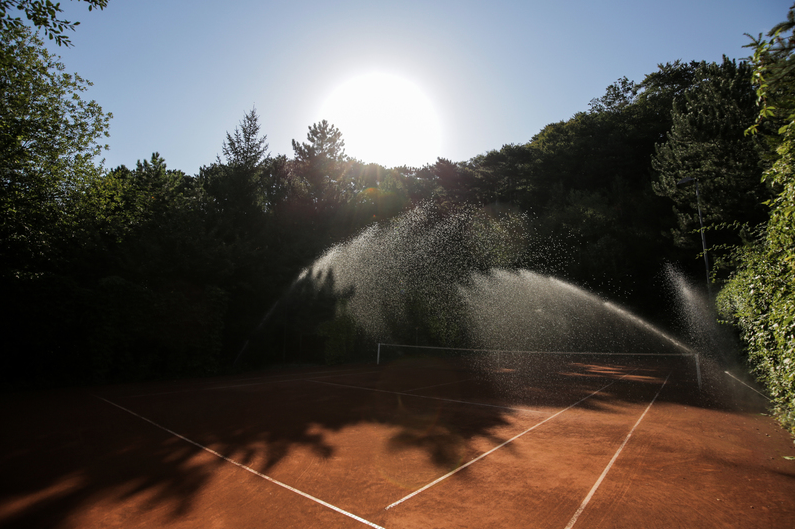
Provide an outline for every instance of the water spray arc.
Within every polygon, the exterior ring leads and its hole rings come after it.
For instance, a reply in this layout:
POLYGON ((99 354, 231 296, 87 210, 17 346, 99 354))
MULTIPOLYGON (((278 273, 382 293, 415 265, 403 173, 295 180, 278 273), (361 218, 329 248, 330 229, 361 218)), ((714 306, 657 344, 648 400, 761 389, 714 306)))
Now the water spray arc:
MULTIPOLYGON (((555 241, 537 239, 527 215, 517 213, 467 207, 445 212, 427 203, 383 224, 370 226, 355 237, 330 249, 299 275, 286 297, 298 296, 301 291, 328 289, 340 299, 335 310, 351 320, 372 346, 379 343, 418 344, 495 351, 536 351, 664 353, 692 357, 696 352, 693 348, 624 308, 550 274, 516 267, 515 263, 528 261, 527 256, 555 256, 563 262, 568 258, 564 247, 555 241)), ((281 311, 291 303, 279 303, 270 310, 259 327, 266 325, 274 311, 281 311)), ((291 304, 302 307, 302 300, 291 304)))

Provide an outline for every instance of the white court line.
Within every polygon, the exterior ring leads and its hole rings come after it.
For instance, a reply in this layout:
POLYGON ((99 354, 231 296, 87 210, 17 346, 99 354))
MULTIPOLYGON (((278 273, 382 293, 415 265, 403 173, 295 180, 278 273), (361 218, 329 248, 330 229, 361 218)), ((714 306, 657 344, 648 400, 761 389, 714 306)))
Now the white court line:
MULTIPOLYGON (((299 378, 280 380, 272 381, 275 382, 310 381, 321 378, 333 378, 339 376, 345 376, 357 374, 367 374, 381 371, 379 370, 373 370, 371 371, 356 371, 344 373, 340 373, 310 378, 303 377, 299 378)), ((208 390, 224 389, 256 385, 265 384, 271 381, 264 381, 260 383, 254 383, 220 386, 208 388, 208 390)))
POLYGON ((245 465, 231 459, 219 453, 165 427, 151 420, 100 396, 94 395, 95 397, 108 403, 173 435, 221 459, 245 470, 257 476, 297 494, 346 516, 376 529, 385 529, 385 528, 351 513, 295 488, 281 482, 259 472, 245 465))
POLYGON ((669 373, 665 380, 653 398, 626 437, 586 497, 565 528, 566 529, 571 529, 574 525, 579 517, 586 507, 622 451, 633 433, 647 413, 657 398, 670 377, 671 373, 669 373))
POLYGON ((366 387, 343 384, 323 381, 312 379, 307 379, 307 381, 316 382, 316 383, 336 386, 360 390, 406 396, 417 398, 457 403, 469 405, 504 409, 523 412, 536 413, 544 413, 543 411, 534 409, 523 408, 497 405, 467 401, 420 395, 409 393, 392 391, 366 387))
POLYGON ((756 389, 735 376, 733 375, 728 371, 724 371, 724 373, 738 382, 743 385, 747 387, 769 401, 771 401, 771 399, 756 389))
MULTIPOLYGON (((254 382, 243 384, 237 384, 221 386, 215 386, 199 388, 193 388, 161 392, 138 394, 117 396, 120 398, 133 398, 183 393, 195 391, 206 391, 258 385, 273 383, 291 382, 309 380, 304 376, 299 378, 285 379, 279 379, 269 378, 258 382, 254 382)), ((344 376, 356 374, 366 374, 381 371, 379 370, 371 370, 369 371, 354 371, 340 372, 314 378, 332 378, 338 376, 344 376)), ((327 371, 310 373, 309 375, 320 373, 327 373, 327 371)), ((286 375, 275 375, 278 376, 288 376, 286 375)))
MULTIPOLYGON (((290 373, 277 374, 273 374, 254 376, 247 377, 234 380, 233 382, 245 382, 255 380, 260 381, 265 379, 269 380, 271 379, 275 380, 279 377, 294 377, 297 373, 289 372, 290 373)), ((330 372, 327 370, 322 371, 318 371, 314 372, 303 373, 303 375, 322 374, 330 372)), ((339 371, 348 371, 353 372, 352 369, 354 368, 346 368, 339 371)))
POLYGON ((469 378, 471 379, 466 379, 458 380, 446 383, 438 384, 427 386, 405 390, 406 391, 415 391, 432 388, 463 382, 468 381, 473 379, 469 378))
POLYGON ((620 379, 612 381, 608 384, 586 396, 576 402, 552 415, 506 441, 455 469, 395 502, 386 507, 385 510, 392 508, 426 490, 489 455, 499 449, 556 417, 561 414, 610 386, 620 379))
MULTIPOLYGON (((272 383, 290 382, 306 380, 306 375, 311 375, 323 373, 328 373, 327 371, 308 373, 299 378, 285 379, 278 379, 274 377, 290 375, 275 375, 272 378, 262 379, 258 382, 220 386, 215 386, 199 388, 192 388, 162 392, 139 394, 121 396, 120 398, 127 398, 162 395, 169 394, 182 393, 194 391, 202 391, 233 388, 272 383)), ((337 376, 344 376, 362 373, 372 373, 380 370, 375 370, 363 371, 353 370, 351 371, 342 371, 316 378, 329 378, 337 376)))

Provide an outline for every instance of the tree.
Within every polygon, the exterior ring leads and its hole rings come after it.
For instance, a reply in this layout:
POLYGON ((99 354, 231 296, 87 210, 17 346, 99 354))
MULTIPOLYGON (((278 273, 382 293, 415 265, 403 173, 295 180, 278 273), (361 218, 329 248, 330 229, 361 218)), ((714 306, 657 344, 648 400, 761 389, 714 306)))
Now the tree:
POLYGON ((256 109, 252 108, 251 112, 247 112, 239 125, 235 130, 233 135, 227 132, 227 138, 222 147, 222 151, 226 159, 226 165, 237 167, 243 167, 250 170, 261 168, 269 160, 267 138, 266 134, 260 137, 259 133, 260 129, 259 120, 256 109))
POLYGON ((328 194, 336 194, 334 189, 344 169, 343 164, 346 160, 342 133, 333 125, 323 120, 310 126, 307 136, 308 143, 299 143, 295 140, 292 141, 298 177, 307 184, 310 195, 317 201, 331 198, 328 194))
POLYGON ((489 200, 493 197, 484 196, 483 190, 479 189, 482 179, 478 179, 475 172, 465 164, 457 164, 445 158, 438 158, 433 165, 428 164, 418 171, 417 175, 421 178, 433 183, 437 188, 435 194, 439 202, 449 208, 459 204, 468 203, 472 204, 489 200))
POLYGON ((100 246, 97 250, 97 261, 108 261, 106 270, 96 270, 97 276, 116 274, 150 286, 177 279, 190 280, 204 275, 200 271, 206 270, 208 260, 212 260, 212 250, 203 236, 203 215, 200 190, 195 180, 179 170, 168 169, 165 160, 157 153, 153 153, 149 160, 138 161, 133 171, 122 165, 95 182, 86 192, 86 201, 91 202, 86 208, 89 218, 82 219, 83 226, 91 227, 100 246))
POLYGON ((95 101, 84 101, 79 94, 92 84, 77 75, 64 74, 64 66, 45 50, 42 43, 29 28, 12 27, 1 30, 2 48, 0 55, 0 185, 0 251, 4 258, 3 274, 30 271, 55 257, 58 246, 69 240, 74 226, 73 207, 83 188, 101 173, 93 161, 103 148, 96 140, 108 135, 109 113, 105 114, 95 101))
MULTIPOLYGON (((748 133, 758 133, 760 123, 771 120, 785 127, 795 118, 795 89, 791 82, 793 63, 793 49, 795 49, 795 40, 792 36, 786 37, 786 33, 791 32, 795 26, 795 5, 789 11, 787 20, 776 25, 768 32, 769 41, 763 39, 761 34, 756 38, 749 36, 753 42, 748 47, 754 48, 754 63, 753 80, 757 90, 759 109, 757 121, 748 129, 748 133)), ((779 127, 779 136, 784 131, 779 127)))
POLYGON ((24 291, 29 296, 45 294, 64 312, 68 309, 68 325, 64 325, 65 315, 38 309, 24 298, 20 303, 35 320, 47 314, 66 343, 45 339, 39 340, 37 350, 52 357, 52 365, 66 365, 69 372, 79 380, 90 378, 97 381, 179 374, 212 372, 218 366, 227 295, 220 287, 228 267, 222 245, 207 233, 201 191, 195 179, 178 170, 168 169, 165 161, 157 152, 131 169, 121 166, 94 180, 83 190, 77 222, 82 234, 70 245, 68 257, 57 270, 30 284, 24 291))
POLYGON ((600 98, 595 98, 590 101, 589 105, 591 113, 610 112, 620 111, 635 102, 640 87, 635 83, 626 77, 623 77, 607 88, 605 95, 600 98))
POLYGON ((475 183, 481 197, 495 196, 531 213, 538 238, 558 251, 549 253, 529 248, 526 266, 543 268, 594 288, 633 297, 635 304, 652 311, 659 305, 653 288, 654 278, 665 260, 678 260, 681 252, 666 241, 662 234, 673 227, 668 201, 655 195, 652 189, 651 155, 670 128, 672 99, 692 80, 692 66, 677 63, 662 66, 638 84, 623 77, 608 87, 602 97, 592 99, 589 112, 579 112, 569 120, 547 125, 526 144, 507 146, 472 160, 469 166, 478 174, 475 183))
MULTIPOLYGON (((757 113, 751 79, 751 68, 745 61, 738 64, 725 58, 723 64, 701 63, 693 73, 694 84, 674 101, 671 129, 665 142, 658 146, 651 163, 658 175, 654 187, 655 193, 672 199, 679 226, 674 231, 674 243, 684 246, 695 244, 692 233, 699 226, 695 193, 690 189, 677 187, 677 183, 688 177, 699 179, 701 206, 705 224, 712 227, 734 225, 753 227, 766 219, 766 211, 762 204, 769 196, 769 190, 760 181, 762 172, 760 144, 756 139, 744 135, 743 131, 754 122, 757 113)), ((710 244, 714 247, 737 243, 738 239, 734 231, 710 232, 710 244)))
POLYGON ((309 143, 299 143, 292 139, 292 144, 295 154, 296 159, 300 161, 308 161, 320 159, 327 159, 331 161, 340 162, 345 159, 344 144, 344 140, 342 140, 342 133, 325 119, 320 122, 314 124, 308 128, 307 139, 309 143))
POLYGON ((672 63, 658 64, 657 71, 648 74, 640 84, 640 91, 637 98, 639 102, 644 101, 649 102, 658 116, 670 126, 672 106, 675 100, 683 96, 685 92, 693 86, 697 70, 702 63, 693 60, 686 64, 678 60, 672 63))
POLYGON ((522 202, 529 191, 530 179, 526 178, 529 172, 533 157, 533 153, 525 145, 504 145, 501 149, 488 152, 484 155, 479 155, 469 161, 468 166, 476 172, 486 195, 484 199, 488 202, 515 204, 522 202))
MULTIPOLYGON (((64 34, 64 30, 74 30, 79 23, 57 18, 62 11, 59 3, 54 3, 50 0, 0 0, 0 30, 23 27, 23 23, 20 17, 13 17, 9 12, 14 8, 25 13, 26 17, 34 26, 43 30, 50 40, 54 40, 59 45, 71 46, 71 40, 64 34)), ((106 7, 108 0, 81 0, 88 4, 88 10, 91 11, 95 8, 102 10, 106 7)))
POLYGON ((266 137, 260 133, 261 128, 256 110, 252 109, 245 116, 233 133, 228 132, 222 146, 223 159, 219 156, 216 163, 201 168, 197 180, 204 193, 204 220, 208 235, 215 241, 215 282, 229 294, 228 312, 225 327, 227 352, 237 352, 251 330, 274 297, 282 293, 283 285, 293 279, 299 266, 291 266, 291 246, 303 239, 285 225, 283 210, 289 197, 288 162, 285 156, 270 157, 266 137))
POLYGON ((233 134, 227 133, 222 148, 224 160, 218 157, 216 163, 210 166, 201 168, 199 179, 217 211, 225 210, 227 214, 232 214, 236 209, 245 214, 256 215, 255 210, 261 213, 272 212, 277 202, 283 199, 287 189, 286 160, 284 156, 271 157, 268 152, 267 135, 260 136, 260 124, 256 109, 247 112, 233 134))

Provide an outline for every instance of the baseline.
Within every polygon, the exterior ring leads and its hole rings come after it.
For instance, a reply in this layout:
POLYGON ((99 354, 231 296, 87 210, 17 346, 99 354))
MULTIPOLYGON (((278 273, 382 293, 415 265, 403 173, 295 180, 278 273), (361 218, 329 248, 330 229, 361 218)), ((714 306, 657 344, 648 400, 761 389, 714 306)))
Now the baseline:
MULTIPOLYGON (((279 383, 312 380, 303 376, 298 378, 284 379, 278 379, 270 378, 256 382, 240 384, 231 384, 227 385, 184 389, 160 392, 146 393, 120 396, 120 398, 133 398, 154 396, 203 391, 208 391, 260 385, 272 383, 279 383)), ((366 374, 378 372, 380 370, 370 370, 368 371, 347 371, 316 377, 313 378, 332 378, 338 376, 344 376, 356 374, 366 374)), ((327 373, 327 371, 323 371, 318 373, 327 373)), ((287 376, 285 375, 275 375, 278 376, 287 376)), ((316 373, 308 373, 311 375, 316 373)))
POLYGON ((142 420, 211 454, 221 459, 253 474, 272 483, 328 508, 334 511, 375 529, 385 529, 385 528, 309 494, 279 481, 271 477, 261 473, 248 466, 238 462, 217 452, 155 422, 122 406, 100 396, 94 395, 97 398, 122 410, 142 420))
POLYGON ((636 429, 658 397, 671 375, 670 372, 653 398, 625 438, 623 442, 619 447, 577 510, 564 529, 571 529, 575 524, 577 520, 587 506, 608 473, 628 442, 630 438, 636 429))

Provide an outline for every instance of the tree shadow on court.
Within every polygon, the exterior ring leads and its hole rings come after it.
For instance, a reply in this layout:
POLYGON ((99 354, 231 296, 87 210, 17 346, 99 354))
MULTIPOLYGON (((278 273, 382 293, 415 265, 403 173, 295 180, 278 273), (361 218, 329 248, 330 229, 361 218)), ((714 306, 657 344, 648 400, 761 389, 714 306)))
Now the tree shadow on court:
MULTIPOLYGON (((169 430, 250 468, 312 492, 317 481, 296 482, 307 472, 333 464, 372 466, 374 454, 385 452, 389 465, 425 465, 441 475, 482 454, 484 446, 495 447, 553 413, 577 402, 580 409, 615 415, 628 404, 648 404, 659 389, 666 374, 660 369, 630 373, 585 363, 557 369, 481 373, 451 369, 444 361, 424 359, 419 366, 406 362, 382 366, 303 367, 223 379, 103 389, 108 399, 138 416, 78 390, 9 394, 0 396, 0 419, 8 433, 0 439, 0 521, 4 527, 155 526, 207 513, 208 494, 218 506, 238 504, 264 487, 240 483, 253 476, 165 430, 169 430), (549 410, 545 415, 525 415, 509 407, 549 410), (133 391, 147 396, 123 396, 133 391)), ((715 407, 699 393, 691 374, 673 373, 657 401, 694 406, 715 407)), ((330 483, 330 487, 349 487, 355 494, 356 481, 330 483)), ((710 382, 717 373, 703 373, 710 382)))
MULTIPOLYGON (((373 440, 381 442, 387 452, 412 447, 440 470, 450 470, 468 457, 468 439, 479 436, 501 442, 502 437, 491 432, 509 424, 506 414, 466 409, 459 404, 386 392, 401 380, 419 388, 439 379, 439 373, 412 374, 391 372, 385 377, 370 378, 376 392, 324 383, 330 381, 354 386, 354 379, 328 368, 316 381, 307 381, 322 369, 315 367, 280 373, 272 383, 247 386, 241 379, 238 388, 210 390, 205 382, 188 391, 138 397, 108 396, 108 400, 134 412, 130 413, 80 390, 2 395, 0 419, 13 433, 0 441, 0 523, 3 527, 156 526, 196 516, 209 494, 220 504, 225 493, 232 503, 262 487, 250 483, 241 487, 240 482, 252 476, 162 428, 166 429, 266 475, 275 474, 289 484, 307 468, 371 449, 373 440), (345 431, 373 427, 385 433, 359 439, 345 431), (338 434, 348 435, 345 447, 333 439, 338 434)), ((169 389, 164 384, 137 387, 140 394, 148 388, 169 389)), ((363 452, 358 464, 371 464, 373 460, 363 452)), ((237 378, 216 385, 238 385, 237 378)), ((111 395, 115 388, 105 388, 104 395, 111 395)), ((355 488, 356 483, 335 484, 355 488)))
POLYGON ((126 526, 125 518, 166 507, 168 518, 176 519, 190 512, 193 499, 211 479, 216 460, 209 464, 196 464, 194 447, 129 415, 85 393, 73 391, 2 395, 2 421, 9 429, 2 439, 0 462, 0 523, 3 527, 25 527, 126 526), (110 507, 132 501, 135 506, 134 512, 116 512, 110 507))

